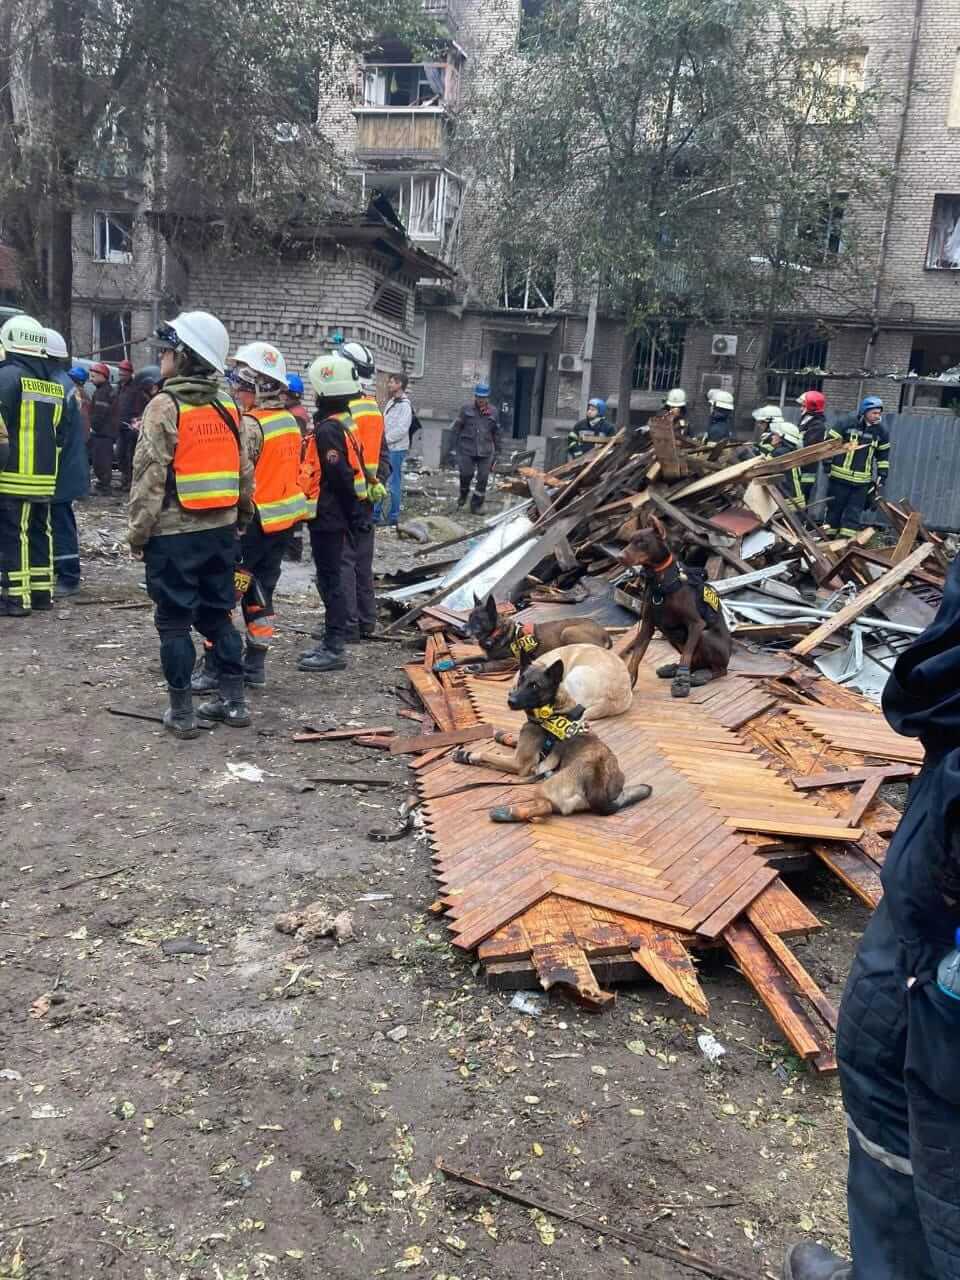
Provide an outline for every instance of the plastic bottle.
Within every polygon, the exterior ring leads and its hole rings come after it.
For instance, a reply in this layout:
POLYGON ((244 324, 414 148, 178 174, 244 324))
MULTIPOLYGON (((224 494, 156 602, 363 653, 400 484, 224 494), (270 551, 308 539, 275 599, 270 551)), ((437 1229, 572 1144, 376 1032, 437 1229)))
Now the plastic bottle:
POLYGON ((942 959, 938 967, 937 980, 938 987, 943 994, 955 1000, 960 1002, 960 928, 957 928, 955 934, 955 948, 942 959))

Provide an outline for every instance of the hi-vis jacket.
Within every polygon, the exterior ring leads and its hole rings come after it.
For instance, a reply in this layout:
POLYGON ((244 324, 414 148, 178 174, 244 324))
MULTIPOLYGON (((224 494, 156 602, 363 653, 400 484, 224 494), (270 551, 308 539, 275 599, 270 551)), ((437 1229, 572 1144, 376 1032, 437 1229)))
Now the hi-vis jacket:
POLYGON ((7 460, 0 474, 0 496, 40 502, 49 502, 55 491, 60 449, 63 443, 63 423, 66 406, 66 390, 50 370, 46 360, 11 355, 0 368, 0 422, 9 441, 7 460))
POLYGON ((353 426, 347 440, 351 448, 351 459, 356 479, 355 490, 360 501, 367 499, 367 488, 378 483, 378 471, 384 438, 384 419, 376 400, 370 394, 364 393, 350 402, 350 410, 353 426), (359 486, 362 480, 362 492, 359 486))
POLYGON ((264 533, 271 534, 285 531, 307 516, 307 504, 300 485, 301 453, 302 438, 297 420, 289 410, 279 405, 261 405, 245 412, 244 419, 254 419, 259 437, 258 447, 248 447, 255 464, 254 501, 264 533))
MULTIPOLYGON (((242 435, 238 448, 238 497, 228 506, 185 507, 177 497, 177 478, 171 466, 180 443, 181 418, 184 408, 198 408, 213 412, 212 403, 220 395, 216 378, 173 377, 166 380, 163 391, 151 400, 145 409, 135 450, 128 522, 128 540, 133 549, 140 549, 153 537, 184 533, 193 533, 239 523, 242 529, 253 517, 253 469, 242 435)), ((232 419, 238 420, 238 410, 226 396, 226 403, 233 407, 232 419)), ((227 432, 228 426, 219 418, 227 432)))
POLYGON ((325 531, 347 530, 351 528, 361 510, 356 491, 356 474, 351 460, 349 438, 352 421, 349 413, 330 414, 316 423, 313 433, 306 438, 300 476, 300 482, 307 508, 307 517, 313 527, 325 531))
POLYGON ((179 410, 178 439, 171 464, 177 500, 188 511, 235 507, 239 500, 240 444, 240 414, 234 401, 218 397, 204 404, 181 403, 173 396, 179 410))
POLYGON ((870 484, 874 480, 873 469, 875 460, 879 483, 885 482, 889 468, 890 439, 882 422, 870 427, 863 419, 851 415, 828 430, 827 438, 859 445, 848 454, 840 454, 831 462, 829 474, 831 478, 843 480, 851 484, 860 485, 870 484))

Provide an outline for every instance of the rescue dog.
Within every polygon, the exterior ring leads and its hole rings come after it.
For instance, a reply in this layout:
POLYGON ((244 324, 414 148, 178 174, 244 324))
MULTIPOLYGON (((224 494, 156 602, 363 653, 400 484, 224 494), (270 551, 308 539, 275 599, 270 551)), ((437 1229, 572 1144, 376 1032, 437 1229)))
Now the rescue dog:
MULTIPOLYGON (((489 810, 493 822, 524 822, 554 813, 565 815, 586 811, 608 816, 648 797, 652 789, 643 783, 628 787, 613 751, 589 729, 587 709, 571 689, 583 688, 589 697, 597 694, 583 666, 579 682, 568 664, 592 646, 575 645, 557 651, 553 662, 532 664, 522 671, 507 700, 512 710, 524 710, 528 719, 518 735, 498 733, 494 741, 516 749, 508 762, 490 748, 473 750, 459 748, 453 757, 461 763, 485 765, 519 775, 519 782, 536 786, 529 800, 489 810)), ((626 671, 618 657, 604 654, 605 658, 613 658, 626 671)))
MULTIPOLYGON (((499 663, 497 669, 510 669, 510 658, 518 662, 521 670, 540 657, 561 647, 574 644, 588 644, 610 649, 612 641, 604 628, 592 619, 575 617, 533 624, 500 618, 494 597, 490 594, 484 603, 474 594, 474 607, 471 611, 467 625, 468 632, 484 651, 487 660, 499 663)), ((495 669, 484 664, 483 670, 495 669)))
POLYGON ((633 569, 639 569, 645 579, 647 595, 639 634, 629 651, 630 667, 638 667, 657 628, 680 655, 679 663, 662 665, 655 674, 673 681, 671 692, 674 697, 687 697, 692 686, 700 686, 727 674, 733 643, 717 594, 697 575, 683 568, 675 558, 668 544, 665 528, 657 517, 652 517, 649 525, 635 534, 620 557, 621 563, 633 569))

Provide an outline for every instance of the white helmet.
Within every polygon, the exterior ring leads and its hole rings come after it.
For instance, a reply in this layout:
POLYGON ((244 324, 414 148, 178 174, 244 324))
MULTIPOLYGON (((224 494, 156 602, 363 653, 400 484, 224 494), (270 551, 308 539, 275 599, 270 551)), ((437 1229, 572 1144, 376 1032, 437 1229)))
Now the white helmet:
POLYGON ((687 403, 686 392, 681 388, 674 388, 669 390, 665 398, 664 403, 666 407, 685 407, 687 403))
POLYGON ((21 313, 8 319, 0 329, 0 346, 7 352, 42 358, 46 355, 47 330, 36 320, 27 314, 21 313))
POLYGON ((224 374, 229 348, 228 332, 219 319, 205 311, 189 311, 181 314, 157 330, 157 336, 161 341, 173 345, 186 347, 203 361, 219 373, 224 374), (171 337, 176 340, 171 344, 171 337))
POLYGON ((358 375, 362 379, 373 379, 375 372, 375 358, 369 348, 359 341, 352 340, 344 343, 339 347, 339 353, 346 357, 354 366, 358 375))
POLYGON ((800 448, 802 444, 802 436, 798 426, 785 419, 770 421, 769 428, 770 432, 778 434, 795 448, 800 448))
POLYGON ((55 359, 67 359, 69 354, 66 345, 64 337, 57 331, 51 328, 46 328, 46 352, 47 356, 55 359))
POLYGON ((723 390, 717 390, 712 393, 713 397, 711 402, 714 408, 724 409, 730 411, 734 411, 734 400, 733 396, 729 391, 723 390))
POLYGON ((331 353, 316 357, 310 366, 308 373, 309 380, 318 397, 328 399, 360 396, 361 390, 356 368, 351 360, 337 353, 331 353))
POLYGON ((253 372, 285 387, 287 378, 285 360, 281 352, 274 345, 264 342, 253 342, 241 345, 230 359, 231 364, 246 367, 253 372))
POLYGON ((768 404, 752 411, 752 416, 755 421, 760 422, 771 422, 782 417, 782 411, 778 405, 768 404))

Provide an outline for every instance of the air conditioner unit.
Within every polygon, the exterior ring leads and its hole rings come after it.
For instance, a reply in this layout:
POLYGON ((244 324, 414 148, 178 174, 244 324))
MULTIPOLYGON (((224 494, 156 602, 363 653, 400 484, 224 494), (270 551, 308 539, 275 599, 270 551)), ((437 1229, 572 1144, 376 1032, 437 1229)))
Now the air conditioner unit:
POLYGON ((714 334, 712 338, 711 349, 712 356, 736 356, 738 347, 738 336, 729 334, 714 334))
POLYGON ((561 373, 583 373, 583 357, 574 353, 561 353, 559 357, 559 362, 558 366, 561 373))

